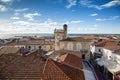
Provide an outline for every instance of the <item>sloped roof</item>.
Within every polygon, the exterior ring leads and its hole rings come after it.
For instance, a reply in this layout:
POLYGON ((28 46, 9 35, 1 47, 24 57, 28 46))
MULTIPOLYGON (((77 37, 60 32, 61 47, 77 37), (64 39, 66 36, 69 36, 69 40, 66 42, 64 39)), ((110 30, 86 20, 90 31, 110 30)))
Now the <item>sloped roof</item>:
POLYGON ((118 55, 120 55, 120 48, 113 51, 113 52, 118 55))
POLYGON ((78 69, 76 69, 65 64, 60 63, 52 60, 50 59, 48 59, 45 65, 43 73, 44 74, 44 78, 48 80, 85 80, 84 74, 83 71, 82 71, 78 69))
POLYGON ((104 47, 106 43, 106 41, 102 41, 98 42, 92 45, 95 45, 97 47, 104 47))
POLYGON ((9 80, 9 79, 14 80, 12 79, 17 80, 40 80, 42 77, 42 73, 44 66, 45 62, 44 64, 44 61, 42 61, 42 58, 38 56, 29 55, 27 56, 22 56, 15 54, 3 54, 5 55, 1 55, 0 58, 0 66, 1 64, 0 69, 1 71, 0 76, 0 80, 8 79, 9 80))
POLYGON ((118 42, 114 41, 107 41, 104 47, 107 49, 114 50, 118 48, 120 48, 120 44, 119 46, 118 42))
POLYGON ((81 52, 77 51, 67 50, 60 50, 56 51, 52 54, 61 54, 62 55, 67 53, 75 55, 81 58, 82 58, 81 52))
POLYGON ((54 41, 50 41, 40 40, 29 40, 25 41, 18 41, 18 43, 16 44, 21 45, 50 45, 54 44, 54 41))
POLYGON ((92 40, 88 39, 85 39, 81 37, 74 37, 70 38, 67 38, 59 41, 65 41, 76 42, 76 41, 79 42, 90 42, 92 40))
POLYGON ((117 41, 113 40, 107 40, 105 41, 101 41, 94 44, 96 47, 103 47, 110 50, 114 50, 120 48, 120 46, 117 41))
POLYGON ((98 36, 94 35, 85 35, 80 37, 86 39, 92 39, 90 40, 97 39, 98 39, 98 36))
POLYGON ((60 57, 58 62, 64 63, 74 67, 75 68, 82 69, 83 68, 82 65, 82 59, 79 57, 72 54, 65 54, 61 56, 60 57))
POLYGON ((4 54, 15 53, 19 52, 20 48, 18 47, 2 47, 0 50, 0 55, 4 54))

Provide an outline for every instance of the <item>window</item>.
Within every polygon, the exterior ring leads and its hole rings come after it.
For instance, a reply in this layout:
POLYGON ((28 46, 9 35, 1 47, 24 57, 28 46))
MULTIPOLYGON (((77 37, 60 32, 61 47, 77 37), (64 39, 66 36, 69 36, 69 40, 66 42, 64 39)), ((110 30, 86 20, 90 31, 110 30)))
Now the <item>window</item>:
POLYGON ((73 50, 77 50, 77 48, 76 45, 77 47, 76 43, 73 43, 73 50))
POLYGON ((31 48, 31 46, 28 46, 29 51, 31 48))
POLYGON ((39 49, 41 49, 41 46, 39 46, 39 49))
POLYGON ((85 59, 85 54, 82 54, 82 59, 85 59))
POLYGON ((97 50, 100 52, 101 52, 101 49, 97 50))
POLYGON ((73 45, 74 44, 70 43, 68 45, 68 50, 73 50, 73 45))
POLYGON ((64 50, 67 50, 67 43, 65 43, 64 46, 64 50))

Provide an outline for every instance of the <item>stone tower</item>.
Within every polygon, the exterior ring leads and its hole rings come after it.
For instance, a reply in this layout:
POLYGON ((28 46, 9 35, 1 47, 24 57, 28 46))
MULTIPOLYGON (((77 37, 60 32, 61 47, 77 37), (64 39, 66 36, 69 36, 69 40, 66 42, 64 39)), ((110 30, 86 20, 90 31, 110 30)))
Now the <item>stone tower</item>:
POLYGON ((59 41, 66 38, 67 36, 67 24, 64 24, 63 27, 63 29, 56 29, 54 30, 55 42, 55 50, 60 50, 60 45, 59 41))
POLYGON ((65 36, 64 34, 64 38, 68 37, 67 36, 67 24, 64 24, 63 27, 65 36))

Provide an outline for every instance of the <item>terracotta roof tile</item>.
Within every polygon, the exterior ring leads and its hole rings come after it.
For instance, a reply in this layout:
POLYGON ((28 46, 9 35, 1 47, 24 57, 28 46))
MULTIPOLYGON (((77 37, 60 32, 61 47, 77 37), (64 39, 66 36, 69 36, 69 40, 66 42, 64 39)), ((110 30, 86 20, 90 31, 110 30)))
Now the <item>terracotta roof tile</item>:
POLYGON ((50 41, 38 40, 29 40, 25 41, 18 41, 17 44, 20 45, 42 45, 40 44, 47 45, 53 45, 54 43, 54 41, 50 41))
POLYGON ((113 50, 119 48, 120 48, 120 45, 118 45, 118 42, 114 41, 107 41, 104 47, 107 49, 113 50))
POLYGON ((52 55, 56 55, 60 56, 66 54, 67 53, 75 55, 81 58, 82 58, 81 52, 77 51, 65 50, 57 50, 59 51, 54 51, 52 55))
POLYGON ((104 47, 106 42, 107 41, 101 41, 99 42, 98 42, 92 45, 94 45, 98 47, 104 47))
POLYGON ((42 79, 42 73, 44 65, 45 64, 40 57, 35 56, 31 55, 27 56, 22 56, 15 54, 4 54, 6 55, 1 55, 0 58, 0 65, 3 65, 1 66, 0 66, 1 74, 0 72, 1 77, 0 75, 0 80, 2 79, 2 80, 6 79, 11 80, 40 80, 41 77, 42 79))
POLYGON ((92 40, 88 39, 85 39, 81 37, 75 37, 71 38, 67 38, 60 41, 70 41, 75 42, 73 41, 82 42, 90 42, 92 40))
POLYGON ((120 48, 113 51, 113 52, 118 55, 120 55, 120 48))
POLYGON ((2 47, 0 50, 0 55, 5 54, 14 53, 18 53, 20 50, 20 48, 18 47, 2 47))
POLYGON ((113 40, 107 40, 105 41, 101 41, 95 44, 95 46, 99 47, 103 47, 107 49, 113 50, 119 48, 120 48, 120 46, 117 41, 113 40))
POLYGON ((90 40, 97 39, 98 39, 98 36, 92 35, 84 35, 86 36, 81 36, 81 38, 88 39, 92 39, 90 40))
POLYGON ((50 80, 85 80, 83 71, 76 69, 65 64, 60 63, 52 60, 50 59, 48 59, 46 63, 46 65, 43 72, 44 76, 45 79, 50 80))
POLYGON ((79 57, 72 54, 65 54, 60 57, 58 62, 64 63, 74 67, 75 68, 82 69, 83 68, 82 65, 82 59, 79 57))

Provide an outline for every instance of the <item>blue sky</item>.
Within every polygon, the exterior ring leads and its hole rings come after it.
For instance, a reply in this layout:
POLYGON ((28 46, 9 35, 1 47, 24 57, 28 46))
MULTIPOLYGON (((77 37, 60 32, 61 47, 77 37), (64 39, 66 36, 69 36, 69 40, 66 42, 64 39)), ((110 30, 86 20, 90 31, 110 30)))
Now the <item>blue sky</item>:
POLYGON ((120 0, 0 0, 0 33, 2 34, 7 33, 11 34, 26 33, 53 33, 55 28, 62 28, 62 26, 64 23, 68 24, 68 32, 71 33, 95 33, 100 34, 98 33, 116 34, 120 34, 120 0))

